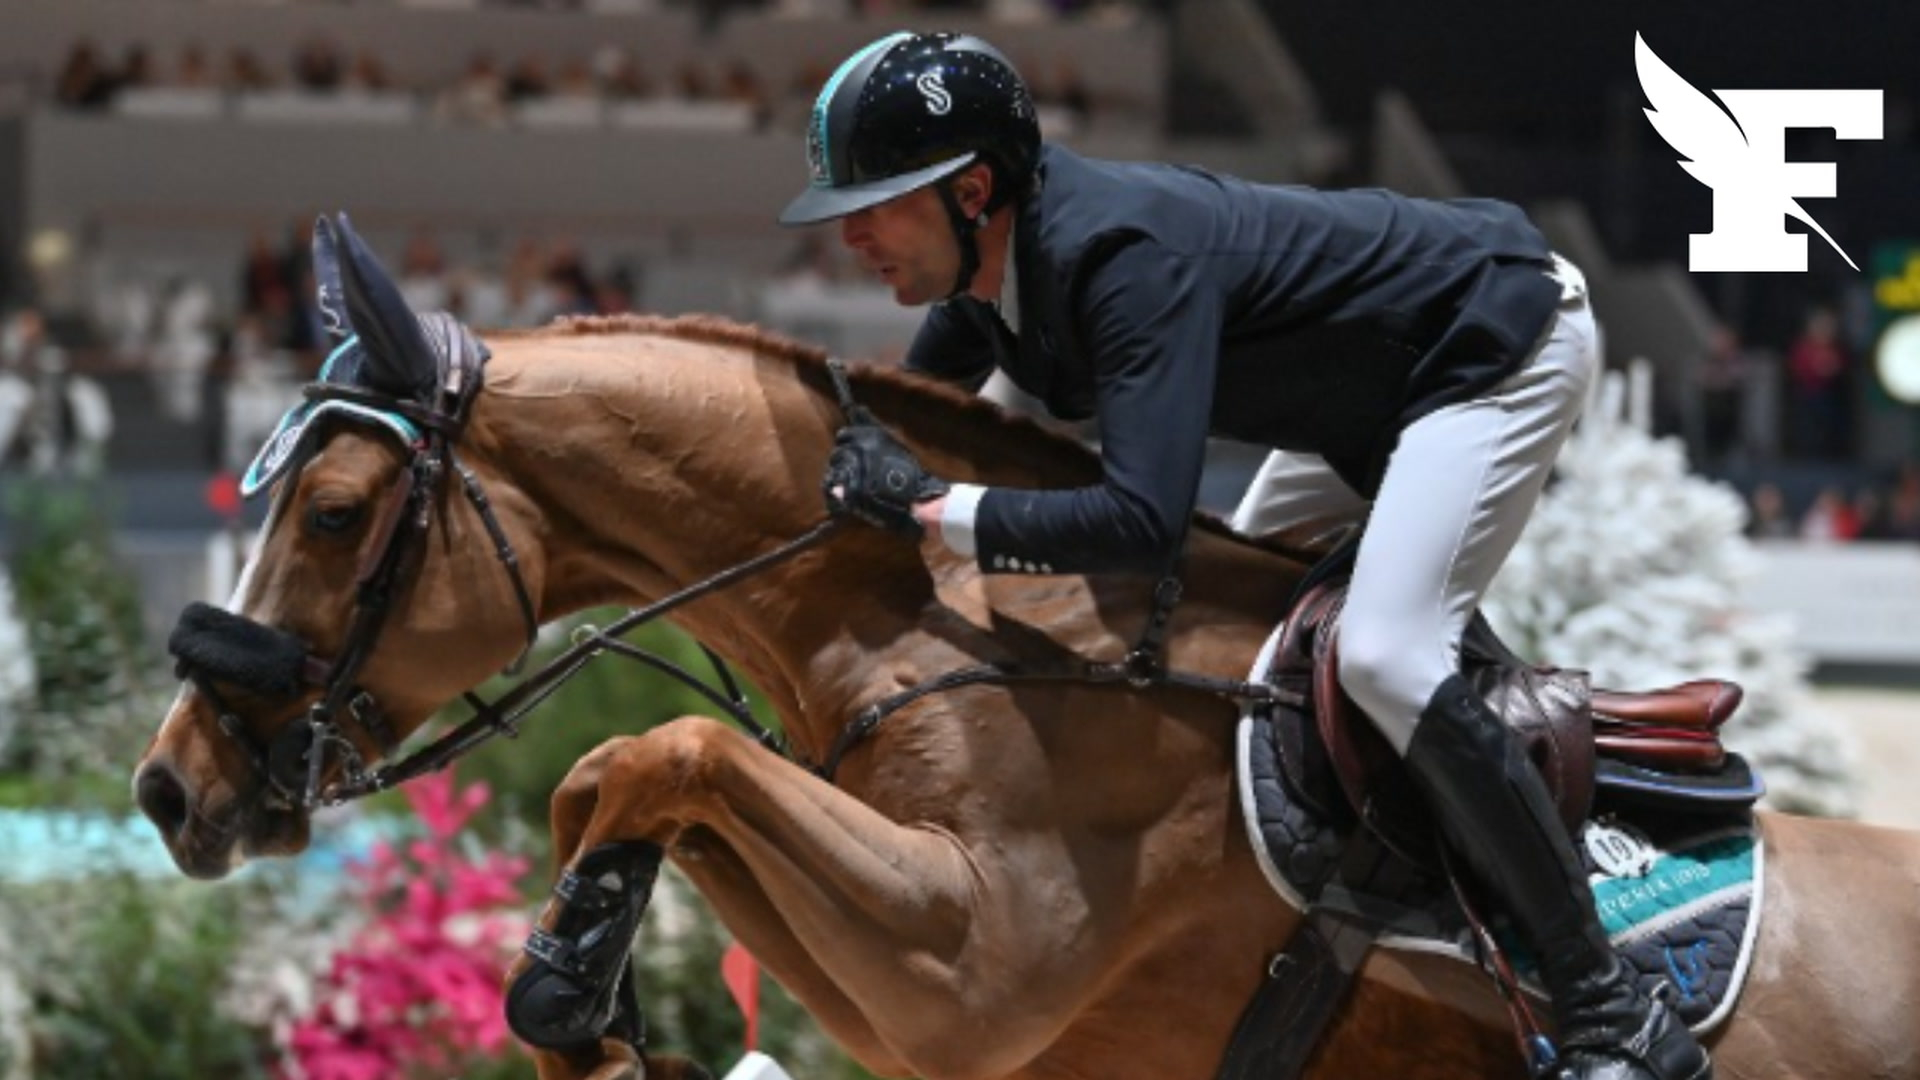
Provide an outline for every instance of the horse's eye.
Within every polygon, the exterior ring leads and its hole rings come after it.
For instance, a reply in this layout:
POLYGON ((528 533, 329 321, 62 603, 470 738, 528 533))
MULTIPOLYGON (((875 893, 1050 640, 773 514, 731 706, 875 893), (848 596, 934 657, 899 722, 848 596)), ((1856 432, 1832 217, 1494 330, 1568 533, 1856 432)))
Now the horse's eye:
POLYGON ((315 506, 310 513, 310 524, 315 531, 328 534, 338 534, 346 532, 358 522, 361 516, 361 507, 355 503, 351 505, 323 506, 315 506))

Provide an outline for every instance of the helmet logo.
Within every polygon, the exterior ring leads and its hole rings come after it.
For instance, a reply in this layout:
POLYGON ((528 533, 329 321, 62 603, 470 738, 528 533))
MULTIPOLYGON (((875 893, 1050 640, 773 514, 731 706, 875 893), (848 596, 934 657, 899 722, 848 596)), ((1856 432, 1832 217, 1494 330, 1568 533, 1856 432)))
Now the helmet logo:
POLYGON ((929 112, 934 115, 947 115, 952 109, 952 97, 943 85, 941 73, 937 68, 923 73, 916 78, 915 85, 925 101, 929 112))

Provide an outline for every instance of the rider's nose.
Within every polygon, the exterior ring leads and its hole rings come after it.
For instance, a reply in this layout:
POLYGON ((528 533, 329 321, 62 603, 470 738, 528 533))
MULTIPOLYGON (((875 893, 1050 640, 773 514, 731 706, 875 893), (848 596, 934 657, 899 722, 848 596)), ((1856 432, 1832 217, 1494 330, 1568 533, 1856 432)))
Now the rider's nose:
POLYGON ((184 825, 188 814, 188 798, 184 787, 169 765, 161 762, 152 762, 142 768, 136 778, 135 785, 136 801, 141 810, 159 829, 166 840, 171 841, 184 825))

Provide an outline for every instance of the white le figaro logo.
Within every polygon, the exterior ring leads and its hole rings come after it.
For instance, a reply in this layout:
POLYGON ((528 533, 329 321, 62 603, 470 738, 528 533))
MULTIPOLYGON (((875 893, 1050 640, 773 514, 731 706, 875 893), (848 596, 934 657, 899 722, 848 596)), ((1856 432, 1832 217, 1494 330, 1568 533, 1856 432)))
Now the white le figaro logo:
POLYGON ((1807 235, 1785 231, 1786 215, 1806 223, 1857 270, 1857 264, 1794 199, 1834 197, 1837 171, 1830 162, 1787 162, 1784 133, 1791 128, 1831 128, 1840 139, 1882 139, 1883 109, 1881 90, 1714 90, 1724 108, 1670 69, 1636 33, 1635 54, 1638 76, 1650 107, 1644 110, 1657 132, 1682 156, 1681 167, 1713 190, 1713 231, 1691 235, 1689 268, 1694 271, 1757 271, 1804 272, 1807 268, 1807 235))

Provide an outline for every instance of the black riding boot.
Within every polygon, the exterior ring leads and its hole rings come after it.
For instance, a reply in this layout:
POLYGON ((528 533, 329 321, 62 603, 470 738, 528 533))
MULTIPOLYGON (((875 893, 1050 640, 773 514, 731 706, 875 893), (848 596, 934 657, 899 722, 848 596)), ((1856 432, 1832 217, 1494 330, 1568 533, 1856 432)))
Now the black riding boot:
POLYGON ((1406 756, 1406 764, 1439 817, 1446 839, 1532 943, 1538 956, 1542 981, 1553 999, 1559 1028, 1562 1075, 1570 1080, 1711 1080, 1709 1057, 1665 1002, 1641 996, 1601 929, 1585 877, 1543 781, 1505 725, 1460 675, 1443 682, 1422 714, 1406 756))

